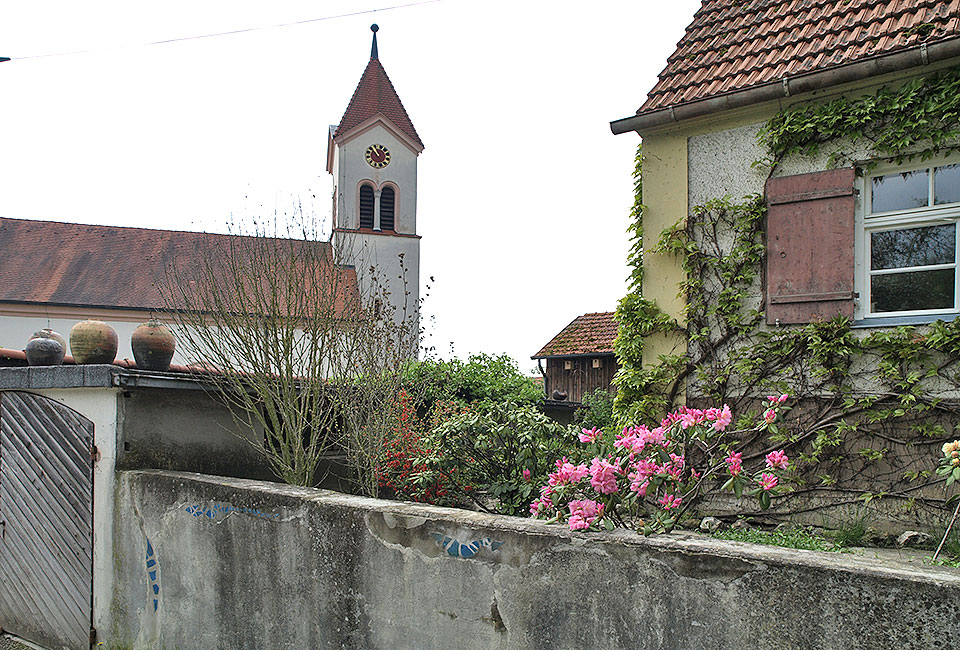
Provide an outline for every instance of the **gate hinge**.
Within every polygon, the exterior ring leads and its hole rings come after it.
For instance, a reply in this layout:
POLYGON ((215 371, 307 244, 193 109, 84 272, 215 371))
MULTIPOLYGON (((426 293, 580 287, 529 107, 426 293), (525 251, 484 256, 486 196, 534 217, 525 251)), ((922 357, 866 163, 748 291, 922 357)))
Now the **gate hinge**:
POLYGON ((91 445, 90 452, 90 457, 93 462, 97 462, 101 460, 101 453, 96 445, 91 445))
POLYGON ((89 631, 89 637, 90 647, 92 648, 95 646, 97 637, 97 632, 95 628, 91 627, 89 631))

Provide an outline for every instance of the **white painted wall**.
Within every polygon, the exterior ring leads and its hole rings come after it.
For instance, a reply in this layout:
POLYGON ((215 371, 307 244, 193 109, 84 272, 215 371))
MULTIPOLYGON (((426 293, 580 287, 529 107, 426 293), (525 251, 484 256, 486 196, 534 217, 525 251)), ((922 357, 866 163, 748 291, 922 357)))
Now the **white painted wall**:
MULTIPOLYGON (((0 314, 0 348, 23 350, 33 333, 48 326, 62 335, 68 342, 66 354, 71 354, 69 347, 69 331, 77 323, 86 319, 82 317, 66 318, 49 318, 32 316, 6 315, 0 314)), ((118 337, 118 348, 117 359, 125 359, 134 360, 131 345, 131 338, 135 329, 148 319, 132 321, 121 321, 107 317, 102 319, 117 331, 118 337)), ((178 351, 174 356, 172 363, 177 364, 187 364, 178 351)))
MULTIPOLYGON (((374 119, 364 125, 360 125, 334 145, 332 171, 333 175, 338 228, 353 230, 359 227, 359 187, 364 182, 373 183, 376 192, 386 185, 392 185, 396 193, 395 222, 396 235, 333 231, 332 242, 340 263, 355 265, 362 295, 369 296, 377 292, 378 285, 387 289, 396 322, 414 315, 419 309, 420 238, 399 235, 416 235, 417 154, 392 126, 380 119, 374 119), (390 164, 377 170, 366 162, 365 152, 372 143, 385 146, 391 154, 390 164)), ((375 213, 379 216, 379 194, 375 213)))
POLYGON ((417 176, 417 154, 382 121, 377 120, 367 128, 357 127, 356 131, 336 145, 333 168, 337 207, 337 227, 355 229, 359 224, 357 211, 360 182, 371 181, 376 191, 388 183, 394 184, 396 191, 395 226, 397 233, 416 234, 417 176), (391 153, 391 162, 385 167, 378 169, 372 167, 365 161, 365 151, 372 144, 383 144, 391 153))

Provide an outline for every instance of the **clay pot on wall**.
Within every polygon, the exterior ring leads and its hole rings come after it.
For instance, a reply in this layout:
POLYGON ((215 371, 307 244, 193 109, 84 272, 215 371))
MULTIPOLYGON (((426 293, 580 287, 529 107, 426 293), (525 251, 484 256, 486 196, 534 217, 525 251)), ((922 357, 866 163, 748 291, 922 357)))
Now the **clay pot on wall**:
POLYGON ((113 362, 116 356, 118 348, 118 336, 115 330, 108 324, 97 320, 87 320, 74 325, 70 332, 70 350, 77 364, 109 364, 113 362))
POLYGON ((26 345, 25 352, 29 366, 60 365, 64 358, 66 350, 66 342, 60 334, 50 329, 46 328, 33 334, 26 345))
POLYGON ((156 319, 152 319, 147 323, 140 325, 134 332, 131 338, 131 345, 136 364, 138 369, 158 371, 168 370, 175 351, 175 339, 171 329, 156 319))

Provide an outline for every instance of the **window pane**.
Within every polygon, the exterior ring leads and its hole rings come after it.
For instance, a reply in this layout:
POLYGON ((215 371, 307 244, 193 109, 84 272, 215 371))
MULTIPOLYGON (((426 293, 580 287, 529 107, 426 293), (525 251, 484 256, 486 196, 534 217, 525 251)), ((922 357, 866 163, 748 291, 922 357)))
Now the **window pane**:
POLYGON ((960 165, 954 164, 952 165, 942 166, 935 168, 934 184, 935 204, 939 205, 951 203, 960 202, 960 165))
POLYGON ((871 276, 871 311, 875 313, 899 311, 954 308, 954 291, 955 273, 954 269, 944 269, 871 276))
POLYGON ((943 225, 877 232, 871 233, 871 269, 876 270, 951 263, 955 262, 956 246, 955 224, 943 225))
POLYGON ((924 207, 928 206, 929 190, 927 169, 922 169, 909 172, 891 174, 885 176, 872 178, 872 212, 875 213, 924 207))

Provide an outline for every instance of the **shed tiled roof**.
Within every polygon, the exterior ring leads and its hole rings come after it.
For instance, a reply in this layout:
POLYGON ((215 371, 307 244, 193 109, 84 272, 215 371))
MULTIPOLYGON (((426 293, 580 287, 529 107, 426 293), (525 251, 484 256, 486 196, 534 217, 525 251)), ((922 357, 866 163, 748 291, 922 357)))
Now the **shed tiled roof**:
POLYGON ((894 52, 924 43, 931 43, 957 37, 960 33, 960 0, 704 0, 638 114, 649 112, 737 91, 894 52))
POLYGON ((611 354, 614 350, 614 343, 617 333, 617 325, 614 312, 587 313, 576 318, 538 352, 533 359, 555 356, 581 355, 588 354, 611 354))
MULTIPOLYGON (((167 269, 173 265, 188 273, 191 264, 198 264, 204 251, 215 250, 207 259, 216 259, 219 251, 226 251, 231 244, 247 238, 226 235, 0 218, 0 302, 30 303, 145 310, 160 309, 165 303, 158 287, 164 283, 167 269)), ((356 277, 353 268, 342 267, 343 281, 336 284, 347 292, 356 292, 356 277)), ((329 242, 308 242, 323 248, 323 254, 332 260, 332 250, 329 242)))
POLYGON ((346 133, 378 113, 382 114, 397 126, 402 132, 413 140, 422 150, 424 146, 385 71, 378 58, 371 58, 363 73, 353 96, 339 124, 333 134, 334 138, 346 133))

